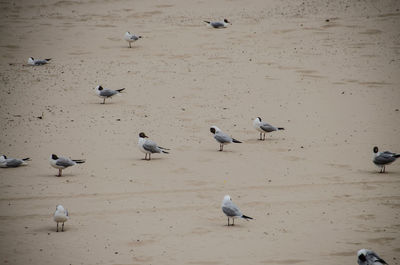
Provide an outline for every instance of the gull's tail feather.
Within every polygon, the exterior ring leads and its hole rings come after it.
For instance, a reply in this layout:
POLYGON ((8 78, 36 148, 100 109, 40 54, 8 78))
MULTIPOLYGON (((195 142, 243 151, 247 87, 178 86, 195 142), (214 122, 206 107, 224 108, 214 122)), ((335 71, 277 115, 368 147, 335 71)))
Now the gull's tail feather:
POLYGON ((233 138, 232 137, 232 141, 235 143, 242 143, 242 142, 237 140, 233 138))
POLYGON ((85 160, 80 159, 78 160, 71 160, 74 161, 75 163, 82 164, 80 163, 85 163, 85 160))
POLYGON ((44 59, 45 61, 49 61, 53 58, 46 58, 48 59, 44 59))
POLYGON ((247 219, 245 220, 252 219, 254 218, 244 215, 242 215, 242 218, 247 219))
POLYGON ((208 21, 204 21, 205 23, 210 24, 212 22, 208 21))
POLYGON ((281 130, 286 130, 282 127, 279 127, 276 129, 281 130))
POLYGON ((30 158, 24 158, 21 160, 26 161, 30 161, 32 159, 30 158))
POLYGON ((162 150, 160 151, 164 152, 162 153, 169 154, 169 152, 162 150))
POLYGON ((394 156, 395 158, 399 158, 400 156, 400 154, 395 154, 394 156))
POLYGON ((118 89, 115 91, 121 92, 126 89, 124 88, 120 88, 122 89, 118 89))

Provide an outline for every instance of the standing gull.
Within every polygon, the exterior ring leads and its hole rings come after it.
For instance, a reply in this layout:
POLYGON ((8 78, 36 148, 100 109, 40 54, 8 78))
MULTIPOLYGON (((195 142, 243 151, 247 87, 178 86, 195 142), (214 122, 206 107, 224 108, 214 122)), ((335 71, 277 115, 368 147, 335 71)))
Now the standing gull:
POLYGON ((7 158, 7 156, 6 155, 2 155, 1 157, 0 155, 0 167, 4 168, 17 167, 27 165, 26 161, 30 161, 30 158, 17 159, 15 158, 7 158))
POLYGON ((222 20, 224 21, 217 21, 213 22, 209 21, 203 21, 206 23, 210 25, 211 27, 216 28, 226 28, 230 23, 231 25, 233 24, 226 19, 222 20))
POLYGON ((266 134, 267 133, 268 133, 279 130, 284 130, 284 128, 280 127, 275 127, 265 122, 262 122, 261 118, 259 117, 258 117, 253 121, 253 125, 256 130, 260 132, 260 140, 265 140, 266 134))
POLYGON ((47 64, 51 59, 52 58, 46 59, 41 60, 35 59, 32 57, 31 56, 28 60, 28 64, 31 65, 35 66, 47 64))
POLYGON ((53 217, 54 220, 57 224, 57 228, 56 232, 60 231, 59 230, 59 223, 62 223, 62 227, 61 230, 63 233, 64 229, 64 223, 69 219, 69 215, 67 209, 66 209, 61 205, 57 205, 56 208, 56 210, 53 217))
POLYGON ((242 218, 246 220, 250 219, 254 219, 253 218, 242 214, 238 207, 233 203, 231 198, 229 195, 225 195, 223 200, 222 203, 222 210, 224 213, 228 218, 228 226, 230 226, 230 218, 232 218, 233 222, 232 221, 232 226, 234 226, 234 219, 237 218, 242 218))
POLYGON ((151 154, 156 153, 165 153, 167 154, 170 153, 164 150, 171 150, 166 148, 158 146, 156 143, 148 139, 144 139, 147 138, 149 138, 144 134, 146 133, 141 132, 139 135, 138 145, 140 150, 144 153, 145 153, 145 158, 143 159, 147 160, 151 160, 151 154), (147 159, 147 154, 149 158, 147 159))
POLYGON ((388 151, 380 152, 377 146, 376 145, 373 149, 374 156, 373 161, 374 164, 380 168, 380 173, 384 173, 385 171, 385 166, 390 164, 394 162, 399 156, 400 158, 400 154, 393 153, 388 151))
POLYGON ((129 31, 125 33, 124 38, 129 44, 129 48, 131 48, 131 43, 136 41, 141 38, 143 37, 141 36, 137 36, 133 34, 132 35, 129 31))
POLYGON ((59 170, 59 174, 56 176, 61 177, 62 175, 62 170, 71 166, 73 166, 77 164, 80 164, 85 162, 85 160, 73 160, 69 158, 61 157, 56 156, 58 155, 52 154, 50 158, 50 165, 53 167, 58 169, 59 170))
POLYGON ((387 264, 384 260, 379 257, 375 252, 367 249, 362 249, 358 251, 357 255, 358 259, 357 261, 359 265, 380 265, 387 264))
POLYGON ((107 89, 104 88, 100 85, 96 87, 96 92, 99 97, 103 98, 103 103, 101 104, 105 104, 105 100, 106 98, 110 98, 114 96, 115 95, 120 94, 125 88, 115 90, 107 89))
POLYGON ((221 131, 218 127, 214 126, 213 125, 210 129, 210 132, 214 134, 214 137, 216 141, 220 144, 220 150, 218 151, 223 151, 223 146, 232 143, 241 143, 241 142, 229 136, 221 131))

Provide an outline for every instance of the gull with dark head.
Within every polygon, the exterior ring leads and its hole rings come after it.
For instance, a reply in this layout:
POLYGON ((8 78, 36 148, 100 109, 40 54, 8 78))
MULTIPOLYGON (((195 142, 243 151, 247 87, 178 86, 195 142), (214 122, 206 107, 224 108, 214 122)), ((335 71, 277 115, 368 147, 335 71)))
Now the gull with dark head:
POLYGON ((69 158, 61 157, 56 156, 58 155, 52 154, 50 157, 50 165, 53 167, 58 169, 59 170, 59 174, 56 176, 61 177, 62 175, 62 170, 75 165, 78 164, 84 163, 86 161, 84 160, 78 159, 80 160, 74 160, 69 158))
POLYGON ((258 118, 254 119, 253 124, 254 128, 260 133, 260 140, 265 140, 266 134, 267 133, 274 132, 272 131, 284 130, 284 128, 280 127, 276 127, 271 125, 267 123, 262 121, 260 117, 256 117, 258 118))
POLYGON ((168 154, 170 153, 164 150, 171 150, 160 146, 159 146, 154 142, 145 138, 148 138, 149 137, 144 134, 146 133, 141 132, 139 135, 138 146, 141 152, 145 153, 145 157, 144 160, 152 160, 151 159, 151 154, 156 153, 164 153, 168 154), (147 158, 148 155, 148 159, 147 158))
POLYGON ((211 27, 219 29, 221 28, 225 28, 229 25, 228 24, 232 25, 233 24, 226 19, 222 20, 224 21, 213 21, 215 22, 209 21, 203 21, 206 23, 210 25, 211 27))
POLYGON ((69 215, 67 209, 66 209, 61 205, 57 205, 56 208, 56 210, 54 214, 53 219, 57 224, 57 228, 56 232, 60 231, 59 230, 59 223, 62 223, 62 227, 61 230, 63 233, 64 229, 64 223, 69 219, 69 215))
POLYGON ((366 249, 362 249, 358 251, 357 255, 358 259, 357 261, 359 265, 382 265, 387 264, 384 260, 379 257, 374 251, 366 249))
POLYGON ((99 97, 103 98, 103 103, 101 104, 105 104, 105 99, 107 98, 111 98, 115 95, 119 95, 125 88, 115 90, 103 88, 101 85, 98 85, 96 88, 96 93, 99 97))
POLYGON ((3 156, 0 156, 0 167, 5 168, 12 168, 27 165, 26 161, 30 161, 30 158, 17 159, 15 158, 9 158, 5 155, 1 155, 3 156))
POLYGON ((40 60, 41 59, 35 59, 32 57, 31 56, 28 60, 28 64, 30 65, 37 66, 47 64, 51 59, 52 58, 40 60))
POLYGON ((222 210, 224 214, 228 217, 228 226, 230 226, 230 218, 232 218, 232 227, 234 224, 234 219, 237 218, 242 218, 246 220, 253 219, 253 218, 242 214, 238 207, 233 203, 231 198, 229 195, 225 195, 223 200, 222 203, 222 210))
POLYGON ((390 164, 394 162, 399 156, 400 158, 400 154, 393 153, 388 151, 380 152, 377 146, 376 145, 373 149, 373 163, 380 168, 380 173, 384 173, 385 171, 385 166, 390 164))
POLYGON ((231 137, 223 132, 216 126, 213 126, 210 128, 210 132, 214 134, 214 138, 220 145, 220 147, 219 151, 223 151, 223 146, 232 143, 243 143, 231 137))
POLYGON ((141 36, 136 36, 135 34, 131 34, 129 31, 125 33, 124 38, 129 44, 129 48, 131 48, 131 43, 136 41, 140 39, 141 38, 143 37, 141 36))

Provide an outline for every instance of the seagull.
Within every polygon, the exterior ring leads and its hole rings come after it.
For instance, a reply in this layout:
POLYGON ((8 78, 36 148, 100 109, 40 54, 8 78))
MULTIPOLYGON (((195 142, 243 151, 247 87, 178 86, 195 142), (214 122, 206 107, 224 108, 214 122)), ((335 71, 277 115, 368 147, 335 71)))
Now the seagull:
POLYGON ((125 88, 114 90, 109 89, 105 89, 100 85, 96 87, 96 92, 99 97, 103 98, 103 103, 101 104, 105 104, 105 99, 107 98, 111 98, 111 97, 120 93, 124 90, 125 90, 125 88))
POLYGON ((259 117, 258 117, 253 121, 253 125, 256 130, 260 132, 260 139, 258 140, 265 140, 266 134, 267 133, 274 131, 280 130, 284 130, 284 128, 280 127, 275 127, 265 122, 262 122, 261 118, 259 117))
POLYGON ((62 175, 62 170, 71 166, 73 166, 77 164, 80 164, 85 162, 85 160, 72 160, 68 158, 60 157, 54 154, 52 154, 50 158, 50 165, 55 168, 56 168, 59 170, 59 174, 56 176, 61 177, 62 175))
POLYGON ((224 213, 228 218, 228 226, 230 226, 230 218, 232 218, 233 219, 232 226, 234 226, 234 219, 237 218, 242 218, 246 220, 253 219, 253 218, 242 214, 238 207, 233 203, 231 198, 229 195, 225 195, 223 200, 222 203, 222 210, 224 213))
POLYGON ((47 64, 51 59, 52 58, 40 60, 36 59, 36 60, 32 57, 31 56, 28 60, 28 64, 31 65, 35 66, 47 64))
POLYGON ((57 224, 57 231, 55 232, 58 232, 59 228, 58 230, 59 223, 62 223, 62 227, 61 229, 62 233, 64 230, 64 222, 65 222, 69 219, 69 215, 67 209, 66 209, 61 205, 57 205, 56 208, 56 210, 53 217, 54 220, 57 224))
POLYGON ((228 24, 232 24, 231 25, 233 24, 226 19, 222 20, 224 21, 209 22, 211 21, 203 21, 208 24, 214 28, 226 28, 228 24))
POLYGON ((138 145, 140 150, 144 153, 145 153, 145 157, 144 159, 146 160, 151 160, 151 154, 154 153, 164 153, 168 154, 170 153, 164 150, 171 150, 166 148, 158 146, 156 143, 150 140, 144 138, 149 138, 144 134, 146 133, 141 132, 139 135, 138 145), (147 159, 147 154, 150 157, 147 159))
POLYGON ((367 249, 362 249, 357 252, 358 259, 357 261, 359 265, 380 265, 387 264, 384 260, 379 257, 375 252, 367 249))
POLYGON ((17 159, 13 158, 7 158, 7 156, 6 155, 2 155, 1 157, 0 155, 0 167, 4 168, 17 167, 26 165, 28 164, 24 161, 30 161, 30 158, 17 159))
POLYGON ((129 44, 129 48, 131 48, 131 43, 136 41, 141 38, 143 37, 141 36, 137 36, 133 34, 132 35, 129 31, 125 33, 124 38, 129 44))
POLYGON ((379 150, 377 146, 376 145, 373 149, 374 155, 373 162, 376 166, 380 167, 380 173, 384 173, 385 171, 385 166, 390 164, 394 162, 399 156, 400 158, 400 154, 393 153, 388 151, 381 152, 377 151, 379 150))
POLYGON ((214 126, 213 125, 210 129, 210 132, 214 134, 214 137, 216 141, 220 143, 220 150, 218 151, 223 151, 223 146, 232 143, 243 143, 229 136, 221 131, 218 127, 214 126))

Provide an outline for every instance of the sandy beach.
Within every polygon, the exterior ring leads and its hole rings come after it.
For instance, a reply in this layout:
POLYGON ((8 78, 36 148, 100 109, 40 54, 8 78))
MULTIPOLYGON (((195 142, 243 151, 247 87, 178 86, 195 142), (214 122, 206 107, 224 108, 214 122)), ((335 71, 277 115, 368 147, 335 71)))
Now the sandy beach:
POLYGON ((232 0, 208 1, 49 0, 45 1, 4 1, 0 3, 0 85, 0 153, 12 157, 31 157, 27 166, 0 170, 0 264, 175 264, 209 265, 228 264, 326 264, 357 264, 357 251, 362 248, 374 249, 389 265, 400 264, 400 160, 388 166, 384 174, 372 163, 373 147, 400 153, 400 1, 261 0, 247 1, 232 0), (146 161, 137 146, 139 132, 143 132, 160 145, 171 149, 170 154, 154 154, 151 161, 146 161), (236 220, 234 226, 228 228, 226 216, 221 212, 221 202, 226 193, 252 221, 236 220), (63 171, 63 177, 55 177, 58 171, 48 163, 52 153, 86 161, 63 171), (244 143, 225 146, 222 153, 209 130, 213 124, 244 143), (259 134, 252 126, 255 117, 285 129, 268 135, 265 141, 258 140, 259 134), (64 231, 57 233, 53 215, 57 204, 63 204, 71 214, 64 231), (102 104, 94 89, 97 85, 126 91, 102 104), (228 19, 233 23, 224 29, 211 29, 202 20, 219 20, 228 19), (37 58, 53 58, 48 65, 34 67, 26 64, 30 56, 37 58), (142 36, 130 49, 123 37, 126 30, 142 36))

